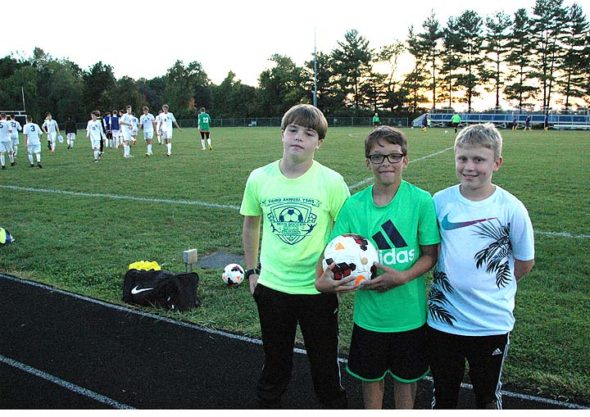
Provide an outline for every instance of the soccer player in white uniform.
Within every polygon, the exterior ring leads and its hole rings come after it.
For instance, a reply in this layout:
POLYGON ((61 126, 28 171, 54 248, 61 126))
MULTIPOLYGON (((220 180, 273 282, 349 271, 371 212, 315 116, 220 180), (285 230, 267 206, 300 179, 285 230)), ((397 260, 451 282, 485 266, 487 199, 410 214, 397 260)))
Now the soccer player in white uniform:
POLYGON ((152 143, 154 132, 155 119, 153 115, 149 113, 149 109, 146 105, 143 108, 143 113, 140 118, 139 122, 140 126, 143 130, 144 134, 144 138, 146 142, 146 156, 150 156, 153 155, 152 148, 152 143))
POLYGON ((156 132, 157 136, 158 144, 162 145, 161 131, 157 126, 160 126, 161 120, 161 116, 163 112, 164 111, 160 109, 158 114, 155 118, 156 125, 156 132))
POLYGON ((126 113, 121 116, 119 121, 121 128, 123 145, 124 149, 124 158, 131 158, 130 149, 129 143, 133 140, 133 123, 132 106, 127 104, 126 109, 126 113))
POLYGON ((90 141, 94 156, 94 162, 98 162, 100 158, 100 145, 101 141, 106 139, 106 136, 103 130, 102 122, 98 120, 98 112, 94 110, 91 114, 91 118, 88 122, 86 130, 86 136, 90 141))
POLYGON ((18 153, 18 145, 20 144, 19 137, 19 131, 22 131, 22 127, 20 123, 15 119, 14 115, 9 115, 8 120, 11 126, 12 130, 12 135, 11 137, 14 157, 15 159, 18 153))
POLYGON ((167 146, 167 156, 171 155, 172 146, 171 139, 172 141, 173 126, 173 122, 179 130, 182 130, 178 124, 173 114, 168 111, 169 107, 166 103, 162 107, 163 112, 159 115, 160 119, 158 127, 158 131, 161 131, 162 138, 167 146))
POLYGON ((27 122, 23 128, 23 132, 25 139, 25 143, 27 147, 28 157, 31 167, 34 167, 33 153, 36 156, 37 166, 42 169, 41 160, 41 140, 42 130, 37 124, 32 122, 32 116, 27 116, 26 120, 27 122))
POLYGON ((57 121, 52 119, 51 113, 47 113, 46 119, 42 125, 43 130, 48 136, 48 142, 49 148, 52 153, 55 151, 57 137, 60 133, 59 127, 57 121))
POLYGON ((3 112, 0 116, 0 161, 1 169, 5 169, 5 154, 8 153, 9 159, 11 163, 11 166, 14 166, 14 158, 12 146, 12 128, 10 124, 6 119, 6 116, 3 112))

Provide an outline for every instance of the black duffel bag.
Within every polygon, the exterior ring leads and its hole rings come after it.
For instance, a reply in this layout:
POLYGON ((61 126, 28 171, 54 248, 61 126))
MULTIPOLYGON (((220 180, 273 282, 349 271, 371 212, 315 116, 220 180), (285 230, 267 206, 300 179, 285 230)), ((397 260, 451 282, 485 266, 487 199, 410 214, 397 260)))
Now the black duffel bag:
POLYGON ((199 278, 198 274, 194 272, 186 273, 174 273, 169 271, 161 270, 157 271, 153 270, 148 271, 144 270, 130 269, 125 274, 123 286, 123 301, 130 304, 163 308, 169 310, 186 311, 201 305, 201 302, 197 296, 197 289, 199 278))

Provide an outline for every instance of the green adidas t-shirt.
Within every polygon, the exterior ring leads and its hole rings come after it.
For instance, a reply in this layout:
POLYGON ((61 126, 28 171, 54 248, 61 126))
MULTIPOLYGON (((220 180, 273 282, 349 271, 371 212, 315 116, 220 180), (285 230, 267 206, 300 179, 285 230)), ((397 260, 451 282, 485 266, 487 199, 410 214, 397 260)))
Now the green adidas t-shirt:
POLYGON ((461 116, 458 114, 454 114, 451 118, 451 122, 453 123, 457 123, 457 124, 461 122, 461 116))
POLYGON ((258 282, 270 288, 290 294, 319 294, 315 288, 316 266, 326 244, 335 219, 343 204, 350 194, 348 188, 341 175, 315 161, 305 174, 295 179, 290 179, 281 174, 278 161, 252 171, 247 181, 240 211, 244 216, 262 216, 262 237, 260 254, 261 272, 258 282))
POLYGON ((211 120, 210 116, 206 113, 200 113, 198 116, 198 122, 199 130, 202 131, 209 131, 210 129, 210 124, 211 120))
MULTIPOLYGON (((426 246, 441 243, 434 204, 429 193, 403 180, 396 194, 388 205, 380 207, 375 205, 372 196, 373 186, 368 187, 350 197, 343 206, 331 235, 332 238, 343 233, 355 233, 370 239, 379 251, 379 263, 398 270, 407 270, 420 258, 420 245, 426 246)), ((360 290, 355 293, 353 320, 358 326, 375 332, 398 332, 410 330, 420 327, 426 322, 426 299, 425 278, 421 276, 402 286, 383 292, 360 290)))

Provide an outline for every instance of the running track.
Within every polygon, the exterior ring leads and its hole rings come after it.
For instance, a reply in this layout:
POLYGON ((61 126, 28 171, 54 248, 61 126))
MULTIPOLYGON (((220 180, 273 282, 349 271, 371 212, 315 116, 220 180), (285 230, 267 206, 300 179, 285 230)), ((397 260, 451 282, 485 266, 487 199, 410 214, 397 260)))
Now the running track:
MULTIPOLYGON (((119 408, 157 409, 255 409, 255 388, 262 362, 262 348, 258 340, 208 329, 185 323, 159 317, 148 312, 111 304, 79 296, 0 273, 0 318, 0 409, 86 409, 119 408)), ((295 354, 293 376, 284 400, 284 408, 318 408, 311 386, 311 380, 304 352, 298 349, 295 354)), ((546 408, 582 408, 581 406, 513 393, 504 393, 504 408, 517 409, 546 408)), ((348 391, 350 408, 363 408, 359 385, 343 371, 343 383, 348 391)), ((431 386, 428 380, 419 385, 416 408, 429 408, 431 386)), ((470 389, 463 389, 461 407, 473 407, 470 389)), ((392 391, 387 391, 385 407, 392 408, 392 391)))

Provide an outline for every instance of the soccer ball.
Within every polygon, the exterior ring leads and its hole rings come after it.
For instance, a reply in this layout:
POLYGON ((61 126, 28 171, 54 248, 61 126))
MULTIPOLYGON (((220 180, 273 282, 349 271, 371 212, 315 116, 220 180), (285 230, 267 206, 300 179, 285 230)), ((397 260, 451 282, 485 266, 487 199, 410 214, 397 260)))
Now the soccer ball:
POLYGON ((336 264, 333 270, 335 280, 339 280, 351 276, 356 277, 347 285, 358 286, 375 277, 377 268, 373 264, 378 261, 378 253, 375 247, 368 239, 356 234, 344 234, 334 238, 325 248, 322 263, 324 271, 333 263, 336 264))
POLYGON ((14 242, 14 239, 8 230, 7 230, 2 227, 0 227, 0 246, 7 245, 14 242))
POLYGON ((304 217, 300 210, 299 209, 290 207, 290 208, 283 209, 279 214, 278 218, 279 222, 300 222, 300 223, 304 221, 304 217))
POLYGON ((225 284, 229 286, 233 286, 238 285, 243 281, 244 277, 244 270, 240 265, 235 263, 230 264, 226 265, 222 274, 222 279, 225 284))

